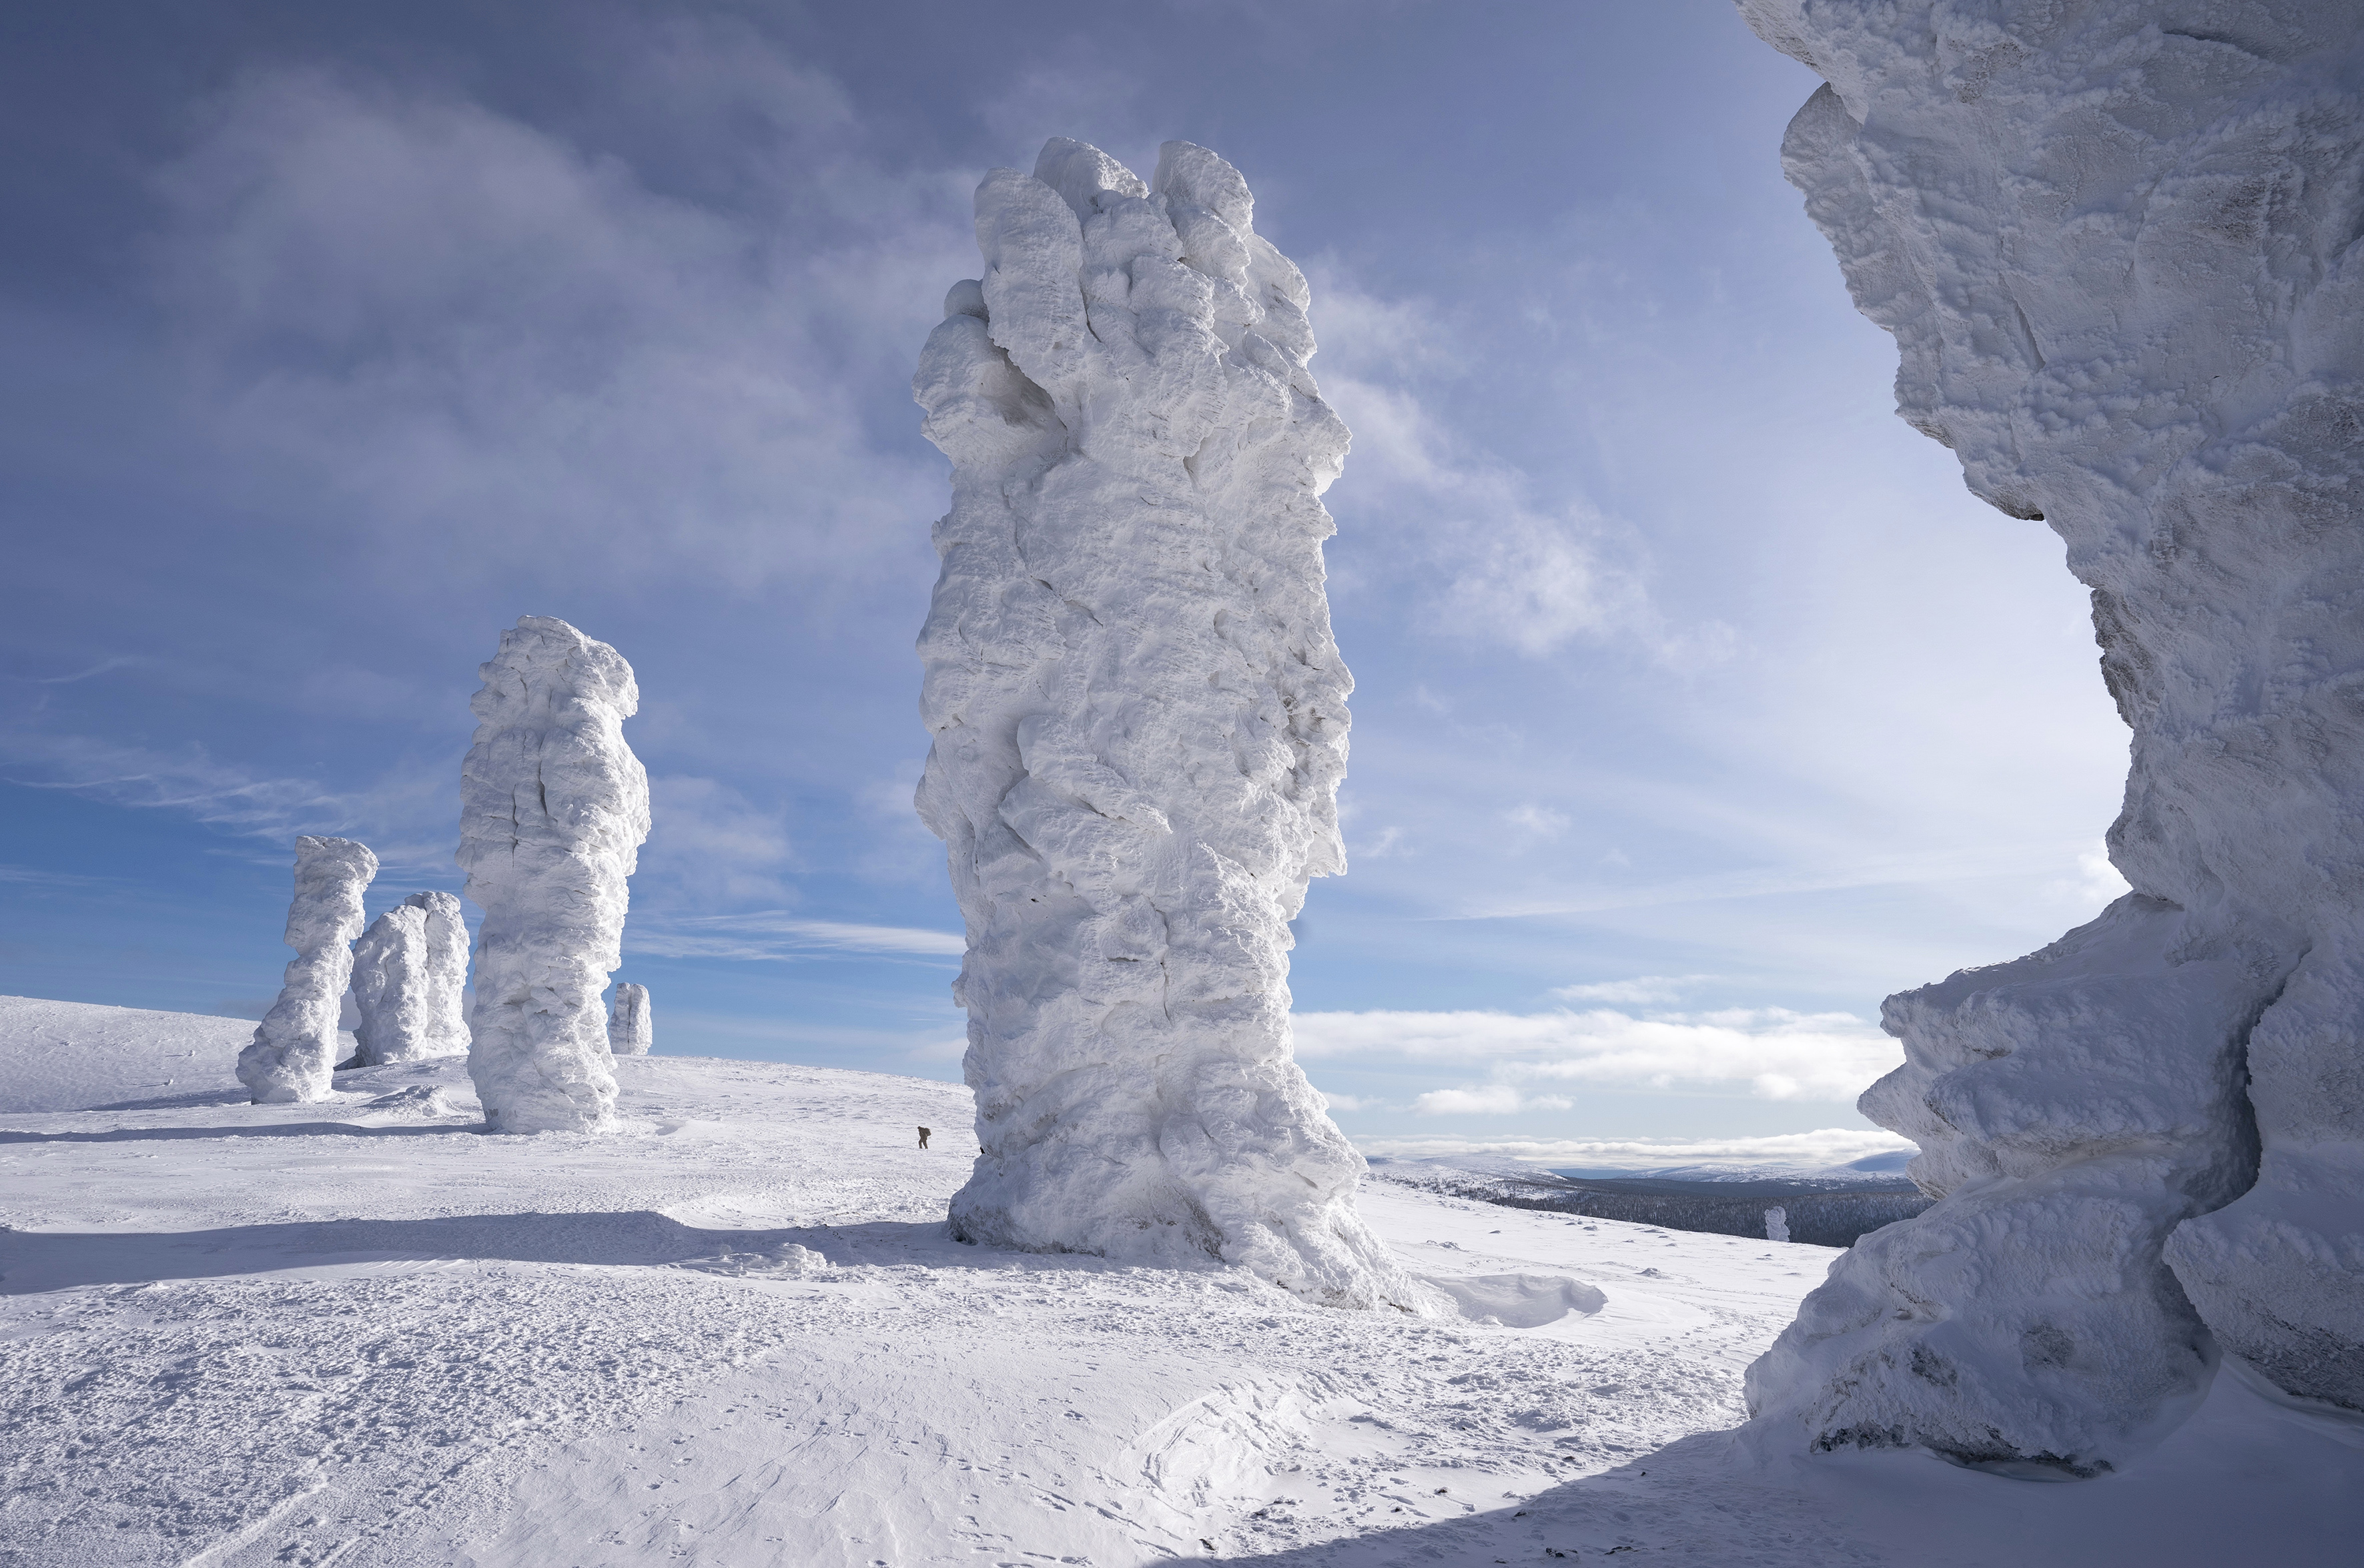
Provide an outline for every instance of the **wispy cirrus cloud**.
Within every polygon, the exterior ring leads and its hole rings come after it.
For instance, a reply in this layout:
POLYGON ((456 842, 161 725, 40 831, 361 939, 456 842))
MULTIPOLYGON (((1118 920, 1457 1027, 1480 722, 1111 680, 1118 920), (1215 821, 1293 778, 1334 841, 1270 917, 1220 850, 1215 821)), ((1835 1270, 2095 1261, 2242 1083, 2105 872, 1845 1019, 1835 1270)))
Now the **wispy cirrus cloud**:
POLYGON ((721 959, 755 962, 804 960, 837 954, 861 954, 936 961, 962 956, 966 949, 963 935, 922 929, 810 919, 775 909, 741 914, 634 922, 627 928, 625 944, 631 952, 655 957, 721 959))
POLYGON ((168 751, 19 727, 0 728, 0 764, 9 768, 6 782, 29 788, 65 791, 117 806, 166 810, 242 837, 291 843, 301 833, 356 836, 370 843, 384 866, 411 870, 448 868, 456 840, 458 767, 441 774, 397 770, 357 789, 334 789, 311 777, 270 774, 217 756, 200 743, 168 751))
POLYGON ((1351 473, 1359 496, 1383 515, 1420 518, 1415 548, 1396 557, 1421 578, 1428 627, 1443 635, 1503 643, 1532 658, 1550 658, 1574 643, 1627 643, 1667 668, 1695 671, 1723 662, 1736 645, 1734 632, 1721 624, 1678 625, 1664 613, 1650 592, 1648 553, 1633 528, 1607 516, 1581 495, 1545 496, 1527 473, 1477 443, 1429 405, 1438 387, 1471 372, 1454 348, 1454 314, 1424 299, 1380 299, 1355 286, 1333 259, 1314 263, 1315 322, 1323 347, 1317 367, 1326 395, 1356 435, 1351 473))
POLYGON ((1567 1110, 1574 1103, 1565 1096, 1531 1094, 1514 1085, 1497 1084, 1475 1088, 1452 1088, 1425 1092, 1416 1096, 1411 1106, 1416 1113, 1426 1115, 1502 1115, 1538 1110, 1567 1110))

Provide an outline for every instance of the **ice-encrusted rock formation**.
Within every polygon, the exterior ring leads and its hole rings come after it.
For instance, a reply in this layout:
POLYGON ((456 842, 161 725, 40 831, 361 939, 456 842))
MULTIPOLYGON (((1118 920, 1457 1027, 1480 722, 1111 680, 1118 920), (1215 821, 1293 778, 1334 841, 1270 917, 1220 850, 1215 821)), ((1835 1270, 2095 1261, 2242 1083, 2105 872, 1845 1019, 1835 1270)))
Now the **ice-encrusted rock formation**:
POLYGON ((924 718, 935 737, 917 804, 945 842, 969 944, 956 995, 970 1015, 966 1066, 983 1151, 952 1209, 956 1234, 973 1241, 1156 1262, 1221 1258, 1321 1303, 1422 1308, 1426 1298, 1365 1228, 1353 1204, 1361 1164, 1291 1058, 1286 953, 1310 877, 1344 870, 1334 795, 1344 768, 1349 680, 1330 632, 1321 545, 1334 528, 1319 497, 1339 473, 1349 438, 1304 366, 1313 350, 1302 274, 1252 227, 1253 199, 1238 172, 1204 148, 1167 142, 1149 185, 1095 148, 1057 138, 1029 174, 997 169, 979 185, 975 211, 986 276, 954 285, 914 379, 928 437, 953 461, 953 507, 934 530, 943 566, 921 639, 924 718))
POLYGON ((652 1017, 647 988, 635 984, 620 983, 615 988, 607 1030, 612 1055, 648 1055, 652 1046, 652 1017))
POLYGON ((1791 1240, 1786 1209, 1779 1206, 1765 1210, 1765 1229, 1766 1238, 1769 1242, 1787 1243, 1791 1240))
POLYGON ((362 929, 364 894, 378 867, 376 857, 363 843, 339 838, 303 836, 297 839, 293 895, 284 940, 299 955, 285 967, 283 989, 238 1060, 237 1073, 257 1104, 308 1102, 328 1096, 340 1051, 339 1018, 354 960, 351 945, 362 929))
POLYGON ((631 668, 618 651, 557 618, 527 616, 502 636, 499 653, 478 672, 485 684, 470 705, 480 722, 463 766, 462 840, 457 860, 467 874, 465 894, 485 912, 479 929, 469 1065, 491 1129, 501 1131, 596 1130, 610 1124, 616 1092, 601 995, 620 960, 629 883, 652 822, 646 773, 621 734, 621 722, 637 711, 638 692, 631 668))
POLYGON ((467 1051, 470 1040, 462 1003, 467 979, 469 940, 459 897, 439 891, 415 894, 374 921, 354 947, 351 988, 359 1016, 355 1034, 363 1065, 378 1065, 459 1054, 467 1051))
POLYGON ((1971 1460, 2043 1462, 2081 1473, 2124 1460, 2202 1389, 2220 1344, 2295 1393, 2364 1407, 2364 122, 2357 95, 2364 19, 2350 0, 1740 0, 1750 26, 1828 81, 1791 123, 1783 163, 1836 250, 1857 306, 1898 339, 1901 416, 1957 452, 1971 490, 2013 517, 2048 521, 2092 598, 2103 676, 2133 733, 2132 771, 2110 851, 2135 891, 2046 951, 1890 999, 1908 1063, 1865 1095, 1866 1114, 1923 1143, 1912 1173, 1941 1203, 1857 1244, 1749 1378, 1753 1409, 1818 1445, 1918 1442, 1971 1460))

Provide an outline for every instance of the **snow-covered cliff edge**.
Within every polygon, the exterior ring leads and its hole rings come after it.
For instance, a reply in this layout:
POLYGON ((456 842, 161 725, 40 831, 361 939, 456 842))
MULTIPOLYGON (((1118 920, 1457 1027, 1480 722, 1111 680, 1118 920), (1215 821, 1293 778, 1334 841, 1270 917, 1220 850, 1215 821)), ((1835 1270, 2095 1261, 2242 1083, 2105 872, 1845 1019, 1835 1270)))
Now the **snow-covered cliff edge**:
POLYGON ((1971 490, 2011 516, 2049 523, 2092 596, 2103 676, 2133 733, 2131 774, 2110 849, 2135 892, 2045 952, 1890 999, 1908 1063, 1865 1095, 1866 1113, 1924 1144, 1914 1175, 1943 1203, 1857 1248, 1750 1378, 1761 1421, 1802 1423, 1814 1444, 1921 1442, 1975 1460, 2035 1461, 2081 1471, 2124 1460, 2203 1385, 2215 1345, 2241 1354, 2292 1393, 2364 1407, 2364 17, 2348 0, 1740 0, 1750 26, 1828 81, 1791 124, 1783 161, 1837 252, 1857 305, 1898 339, 1900 413, 1957 453, 1971 490))
POLYGON ((953 461, 953 508, 935 528, 943 566, 925 629, 923 716, 935 738, 917 805, 946 845, 969 943, 957 994, 971 1019, 966 1067, 983 1151, 952 1213, 964 1240, 1155 1262, 1222 1258, 1321 1302, 1414 1307, 1422 1297, 1356 1217, 1353 1195, 1363 1163, 1329 1119, 1288 1051, 1288 929, 1311 877, 1344 870, 1334 796, 1345 761, 1347 674, 1331 636, 1321 550, 1333 526, 1319 497, 1341 470, 1348 436, 1310 377, 1305 279, 1253 226, 1253 199, 1240 173, 1204 148, 1168 142, 1152 185, 1090 146, 1054 138, 1030 175, 997 169, 977 190, 976 225, 986 275, 954 285, 914 379, 929 438, 953 461))

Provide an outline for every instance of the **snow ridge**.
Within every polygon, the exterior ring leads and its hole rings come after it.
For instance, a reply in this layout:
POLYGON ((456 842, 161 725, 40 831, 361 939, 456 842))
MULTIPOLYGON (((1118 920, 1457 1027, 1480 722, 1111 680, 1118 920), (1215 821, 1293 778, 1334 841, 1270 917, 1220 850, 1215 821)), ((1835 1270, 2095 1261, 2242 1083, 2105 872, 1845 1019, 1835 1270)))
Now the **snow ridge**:
POLYGON ((2107 0, 2071 7, 1990 0, 1739 0, 1756 32, 1827 79, 1790 127, 1783 164, 1836 251, 1857 306, 1898 339, 1900 415, 1957 452, 1970 489, 2012 517, 2048 522, 2092 597, 2102 675, 2133 732, 2131 773, 2110 851, 2135 891, 2043 952, 1890 998, 1885 1018, 1908 1062, 1864 1095, 1865 1113, 1924 1145, 1913 1175, 1941 1203, 1859 1243, 1749 1377, 1759 1421, 1823 1447, 1921 1442, 1969 1460, 2094 1473, 2135 1455, 2206 1387, 2217 1345, 2239 1353, 2292 1393, 2364 1407, 2364 1080, 2355 1020, 2364 1014, 2364 31, 2351 0, 2107 0))
POLYGON ((993 170, 976 196, 985 278, 954 284, 913 382, 928 437, 953 461, 953 507, 934 530, 943 566, 921 639, 924 719, 935 738, 916 805, 947 851, 969 944, 956 995, 971 1016, 965 1077, 977 1095, 980 1159, 952 1207, 956 1233, 973 1241, 1154 1262, 1225 1260, 1321 1302, 1422 1309, 1428 1299, 1373 1240, 1353 1206, 1362 1165, 1290 1057, 1286 954, 1309 878, 1344 871, 1334 797, 1346 759, 1348 676, 1331 635, 1321 544, 1334 529, 1319 496, 1340 472, 1349 438, 1305 366, 1313 350, 1303 275, 1253 228, 1253 198, 1238 171, 1202 147, 1169 141, 1148 184, 1094 147, 1054 138, 1031 174, 993 170))

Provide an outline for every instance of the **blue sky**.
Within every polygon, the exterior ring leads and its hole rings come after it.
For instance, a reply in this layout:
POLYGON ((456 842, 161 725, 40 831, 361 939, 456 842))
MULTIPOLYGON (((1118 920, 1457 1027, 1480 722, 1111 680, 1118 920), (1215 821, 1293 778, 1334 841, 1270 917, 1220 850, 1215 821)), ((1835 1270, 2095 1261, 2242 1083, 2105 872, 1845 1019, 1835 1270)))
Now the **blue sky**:
POLYGON ((1577 1159, 1623 1140, 1673 1140, 1704 1153, 1861 1122, 1848 1102, 1895 1052, 1870 1024, 1884 993, 2038 947, 2115 895, 2099 840, 2116 806, 2125 749, 2056 538, 1968 497, 1948 454, 1891 417, 1890 341, 1858 316, 1777 165, 1780 130, 1815 81, 1748 34, 1726 3, 556 6, 246 4, 25 8, 1 26, 0 452, 10 611, 0 628, 0 992, 197 1011, 258 1010, 276 988, 293 836, 344 832, 380 852, 372 913, 422 887, 448 887, 474 668, 519 613, 562 615, 633 661, 645 699, 628 733, 657 784, 622 975, 652 986, 663 1049, 958 1075, 957 917, 909 795, 923 752, 912 642, 926 606, 947 466, 920 438, 908 375, 949 283, 977 272, 967 203, 979 176, 1071 134, 1145 169, 1169 136, 1213 146, 1248 175, 1266 231, 1311 276, 1320 378, 1357 439, 1331 503, 1336 632, 1357 678, 1344 878, 1315 885, 1295 961, 1301 1055, 1347 1130, 1373 1150, 1512 1148, 1577 1159))

